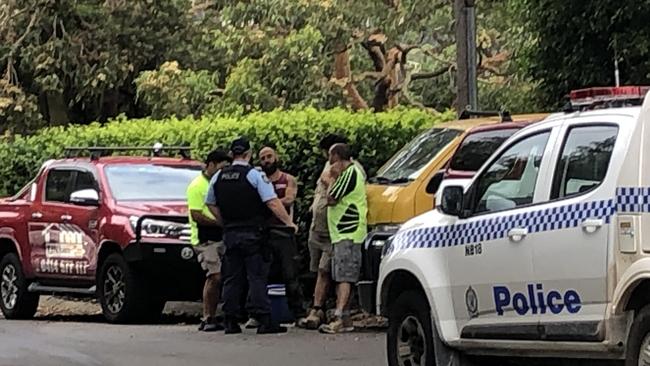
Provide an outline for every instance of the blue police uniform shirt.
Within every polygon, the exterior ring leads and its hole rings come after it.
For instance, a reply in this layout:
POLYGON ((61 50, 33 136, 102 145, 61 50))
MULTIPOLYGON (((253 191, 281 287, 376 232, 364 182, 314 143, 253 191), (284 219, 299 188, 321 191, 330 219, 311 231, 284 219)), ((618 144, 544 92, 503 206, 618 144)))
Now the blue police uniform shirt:
MULTIPOLYGON (((251 169, 248 173, 246 177, 249 183, 257 190, 258 194, 263 202, 267 202, 277 197, 273 186, 264 173, 256 169, 251 169)), ((207 193, 205 202, 209 205, 216 205, 216 194, 214 186, 220 174, 220 170, 210 179, 210 188, 207 193)), ((238 165, 249 166, 247 162, 239 160, 235 160, 231 165, 238 165)))

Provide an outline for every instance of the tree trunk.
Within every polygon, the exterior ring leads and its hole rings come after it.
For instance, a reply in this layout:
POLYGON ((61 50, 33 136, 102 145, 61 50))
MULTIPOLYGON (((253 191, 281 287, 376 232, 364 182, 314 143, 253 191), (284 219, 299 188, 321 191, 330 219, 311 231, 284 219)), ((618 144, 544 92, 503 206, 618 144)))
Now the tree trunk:
POLYGON ((349 104, 352 106, 353 110, 359 110, 368 109, 368 105, 361 95, 359 93, 352 79, 350 68, 349 51, 346 49, 335 54, 335 60, 333 82, 343 88, 343 92, 347 99, 349 104))
POLYGON ((455 108, 459 114, 470 104, 470 100, 468 84, 468 67, 467 63, 468 57, 467 40, 466 42, 467 32, 467 19, 465 9, 465 0, 454 0, 454 10, 455 22, 457 55, 457 75, 456 79, 457 89, 457 98, 455 104, 455 108))
POLYGON ((46 94, 47 101, 47 105, 49 120, 49 124, 54 126, 59 125, 65 125, 69 123, 69 119, 67 111, 67 106, 64 99, 62 93, 57 93, 51 92, 46 94))

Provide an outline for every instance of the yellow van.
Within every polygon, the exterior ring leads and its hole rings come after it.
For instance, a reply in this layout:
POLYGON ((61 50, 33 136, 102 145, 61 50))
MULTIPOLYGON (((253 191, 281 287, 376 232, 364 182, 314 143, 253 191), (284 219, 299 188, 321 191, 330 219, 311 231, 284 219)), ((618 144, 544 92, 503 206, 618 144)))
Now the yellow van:
MULTIPOLYGON (((435 194, 443 179, 448 162, 469 131, 476 127, 507 122, 524 123, 542 120, 547 114, 534 114, 511 116, 506 112, 501 113, 489 112, 467 112, 462 114, 459 120, 440 124, 420 134, 402 148, 378 170, 376 176, 370 178, 366 187, 368 199, 368 220, 369 232, 364 246, 362 279, 359 283, 359 296, 364 299, 375 299, 369 292, 374 292, 374 281, 377 277, 382 248, 386 240, 396 232, 400 224, 435 207, 435 194), (471 116, 482 116, 482 118, 468 118, 471 116)), ((364 309, 373 305, 361 304, 364 309)))

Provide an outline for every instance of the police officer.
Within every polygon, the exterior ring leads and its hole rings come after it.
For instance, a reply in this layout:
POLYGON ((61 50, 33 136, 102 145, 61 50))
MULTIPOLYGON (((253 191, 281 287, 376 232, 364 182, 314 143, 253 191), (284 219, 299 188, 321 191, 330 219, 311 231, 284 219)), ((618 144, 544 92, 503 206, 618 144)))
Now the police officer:
POLYGON ((271 251, 266 242, 266 226, 270 218, 274 215, 285 225, 297 230, 286 210, 274 191, 273 186, 264 173, 253 168, 249 163, 252 155, 249 141, 244 136, 232 141, 231 148, 233 163, 213 176, 210 192, 206 198, 206 203, 214 215, 223 222, 224 230, 224 242, 226 249, 222 271, 224 279, 223 295, 225 319, 225 334, 242 333, 237 320, 241 313, 243 293, 248 279, 247 312, 257 319, 260 325, 256 333, 263 334, 287 332, 285 328, 272 323, 270 315, 270 302, 267 292, 267 281, 271 258, 271 251))

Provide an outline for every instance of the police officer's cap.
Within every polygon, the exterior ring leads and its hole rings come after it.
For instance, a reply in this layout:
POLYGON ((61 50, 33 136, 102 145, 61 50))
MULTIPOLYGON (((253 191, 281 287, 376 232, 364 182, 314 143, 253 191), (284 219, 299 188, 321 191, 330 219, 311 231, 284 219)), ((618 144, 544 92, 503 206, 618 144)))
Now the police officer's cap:
POLYGON ((240 155, 243 154, 251 149, 251 146, 249 141, 247 138, 242 136, 234 140, 231 145, 231 152, 236 155, 240 155))

